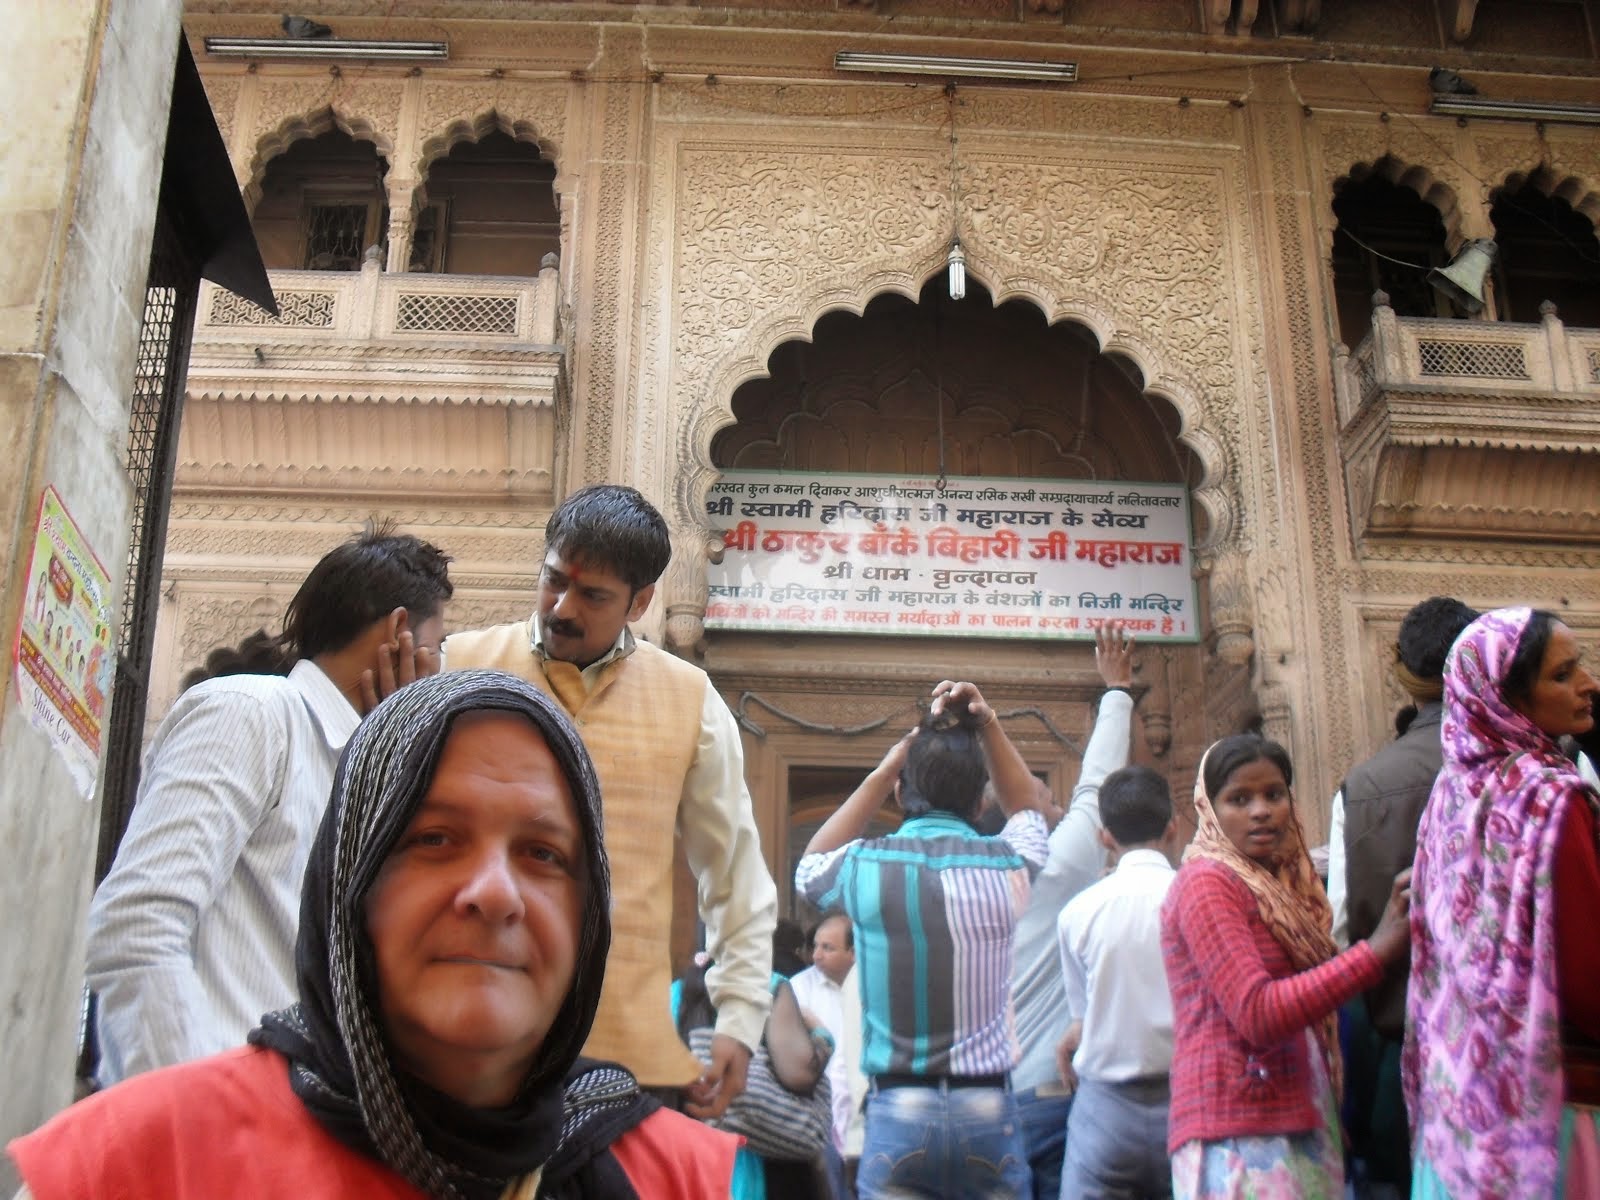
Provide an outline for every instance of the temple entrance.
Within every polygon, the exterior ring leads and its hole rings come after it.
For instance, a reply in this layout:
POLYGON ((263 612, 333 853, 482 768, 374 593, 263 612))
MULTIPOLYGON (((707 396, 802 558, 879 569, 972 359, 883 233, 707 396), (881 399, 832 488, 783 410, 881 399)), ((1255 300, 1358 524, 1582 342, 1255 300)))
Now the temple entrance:
MULTIPOLYGON (((1015 299, 996 305, 987 291, 972 284, 965 300, 949 300, 942 275, 925 286, 917 300, 891 293, 875 297, 860 314, 835 311, 817 321, 810 340, 784 342, 770 354, 768 376, 743 383, 731 400, 736 422, 720 431, 711 449, 718 468, 950 477, 1200 484, 1205 473, 1199 455, 1181 439, 1181 415, 1165 398, 1147 391, 1138 366, 1123 356, 1103 352, 1092 330, 1070 322, 1051 324, 1033 304, 1015 299)), ((981 687, 1030 764, 1064 805, 1069 801, 1101 691, 1090 642, 717 631, 707 634, 707 666, 746 730, 747 775, 785 914, 793 913, 792 869, 811 834, 918 716, 917 706, 941 678, 971 678, 981 687)), ((1219 663, 1201 644, 1152 644, 1138 653, 1131 757, 1167 773, 1183 820, 1195 762, 1215 730, 1247 727, 1258 717, 1245 669, 1219 663)), ((1206 512, 1193 505, 1191 546, 1206 538, 1206 512)), ((1199 627, 1210 625, 1203 583, 1199 627)), ((880 822, 891 829, 899 817, 887 805, 880 822)))

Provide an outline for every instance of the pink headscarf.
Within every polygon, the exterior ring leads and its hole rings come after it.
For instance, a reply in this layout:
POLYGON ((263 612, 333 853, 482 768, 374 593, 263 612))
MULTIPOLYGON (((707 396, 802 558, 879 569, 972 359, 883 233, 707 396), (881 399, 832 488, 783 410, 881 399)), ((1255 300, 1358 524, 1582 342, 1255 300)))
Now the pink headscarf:
POLYGON ((1558 1009, 1552 872, 1559 829, 1568 803, 1594 803, 1594 796, 1549 736, 1509 705, 1501 688, 1532 610, 1517 607, 1484 614, 1463 632, 1450 653, 1445 669, 1444 764, 1420 823, 1413 881, 1412 942, 1403 1080, 1419 1158, 1427 1161, 1452 1195, 1492 1198, 1555 1195, 1563 1086, 1558 1009))

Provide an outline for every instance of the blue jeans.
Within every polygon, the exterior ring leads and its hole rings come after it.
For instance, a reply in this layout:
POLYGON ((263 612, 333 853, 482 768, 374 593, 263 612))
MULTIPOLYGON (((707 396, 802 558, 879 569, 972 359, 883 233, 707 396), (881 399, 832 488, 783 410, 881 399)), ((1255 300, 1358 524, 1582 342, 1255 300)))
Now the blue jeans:
POLYGON ((1145 1200, 1172 1196, 1172 1175, 1167 1149, 1168 1119, 1168 1092, 1164 1076, 1158 1082, 1118 1084, 1080 1078, 1068 1128, 1060 1200, 1145 1200))
POLYGON ((1055 1200, 1059 1193, 1067 1125, 1073 1101, 1072 1093, 1039 1094, 1037 1089, 1025 1089, 1015 1094, 1036 1200, 1055 1200))
POLYGON ((859 1200, 948 1197, 952 1200, 1012 1200, 1031 1195, 1031 1181, 1015 1099, 1007 1088, 979 1088, 899 1087, 874 1091, 867 1100, 865 1141, 857 1183, 859 1200))

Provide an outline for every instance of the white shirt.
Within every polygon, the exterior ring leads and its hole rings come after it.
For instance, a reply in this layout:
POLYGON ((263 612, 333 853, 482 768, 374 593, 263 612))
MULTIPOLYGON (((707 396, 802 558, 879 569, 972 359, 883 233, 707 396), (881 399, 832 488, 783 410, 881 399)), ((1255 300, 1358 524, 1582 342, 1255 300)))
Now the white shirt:
MULTIPOLYGON (((777 889, 766 866, 744 776, 743 746, 735 719, 717 690, 708 680, 704 695, 696 755, 684 778, 678 809, 678 832, 689 867, 698 882, 699 915, 706 928, 706 950, 715 963, 706 976, 708 995, 717 1013, 716 1032, 729 1035, 752 1050, 760 1044, 770 1006, 771 944, 777 917, 777 889)), ((625 626, 611 650, 579 673, 586 691, 592 692, 605 666, 633 651, 633 635, 625 626)), ((534 654, 545 659, 537 613, 531 621, 534 654)), ((448 640, 441 653, 441 670, 447 669, 448 640)))
POLYGON ((1329 843, 1327 892, 1332 912, 1331 934, 1336 944, 1343 950, 1349 947, 1345 833, 1345 811, 1342 787, 1332 798, 1329 843))
POLYGON ((859 965, 854 965, 841 986, 843 1036, 836 1049, 848 1072, 849 1115, 842 1154, 847 1159, 861 1157, 864 1143, 864 1108, 869 1082, 861 1067, 862 1043, 862 1015, 860 992, 859 965))
POLYGON ((1088 742, 1068 812, 1050 835, 1046 865, 1032 883, 1028 906, 1021 917, 1013 940, 1014 958, 1011 992, 1021 1058, 1011 1073, 1013 1088, 1020 1090, 1059 1085, 1054 1049, 1065 1027, 1060 1017, 1065 1003, 1057 942, 1057 920, 1065 903, 1099 878, 1107 860, 1100 840, 1099 787, 1107 775, 1128 763, 1133 698, 1124 690, 1110 690, 1102 697, 1095 726, 1088 742))
POLYGON ((99 995, 100 1079, 103 1084, 240 1045, 263 1014, 293 1002, 297 996, 293 959, 304 871, 342 749, 360 721, 356 711, 315 663, 302 659, 288 676, 238 675, 203 681, 181 695, 151 741, 135 808, 110 873, 97 891, 89 914, 87 981, 99 995))
POLYGON ((1067 1003, 1063 1032, 1070 1021, 1083 1020, 1082 1040, 1072 1062, 1079 1077, 1105 1082, 1120 1082, 1169 1074, 1172 1058, 1173 1010, 1161 949, 1160 909, 1176 874, 1164 855, 1153 849, 1135 849, 1124 854, 1114 872, 1070 901, 1058 919, 1059 946, 1067 1003))
MULTIPOLYGON (((851 1115, 850 1066, 845 1051, 845 1013, 842 987, 814 965, 792 976, 790 982, 800 1006, 815 1015, 834 1038, 835 1049, 827 1065, 833 1108, 833 1133, 835 1148, 843 1155, 851 1115)), ((860 1035, 858 1030, 853 1041, 859 1047, 860 1035)), ((859 1021, 859 1005, 855 1011, 859 1021)))

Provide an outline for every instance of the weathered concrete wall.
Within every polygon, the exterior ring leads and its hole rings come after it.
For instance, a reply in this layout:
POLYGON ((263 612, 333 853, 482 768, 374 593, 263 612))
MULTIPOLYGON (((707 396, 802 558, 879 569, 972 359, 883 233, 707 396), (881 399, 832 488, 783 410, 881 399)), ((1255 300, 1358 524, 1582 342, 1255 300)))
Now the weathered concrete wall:
MULTIPOLYGON (((0 49, 0 108, 7 116, 0 145, 0 443, 0 624, 9 646, 22 608, 38 498, 45 485, 55 485, 91 546, 112 574, 113 595, 119 594, 128 538, 130 493, 123 467, 128 411, 179 28, 179 0, 28 0, 0 49)), ((20 711, 9 661, 0 713, 0 1040, 9 1085, 0 1091, 0 1142, 37 1125, 71 1098, 82 983, 83 929, 92 876, 98 808, 73 785, 63 764, 20 711)), ((0 1167, 0 1193, 9 1194, 5 1167, 0 1167)))

